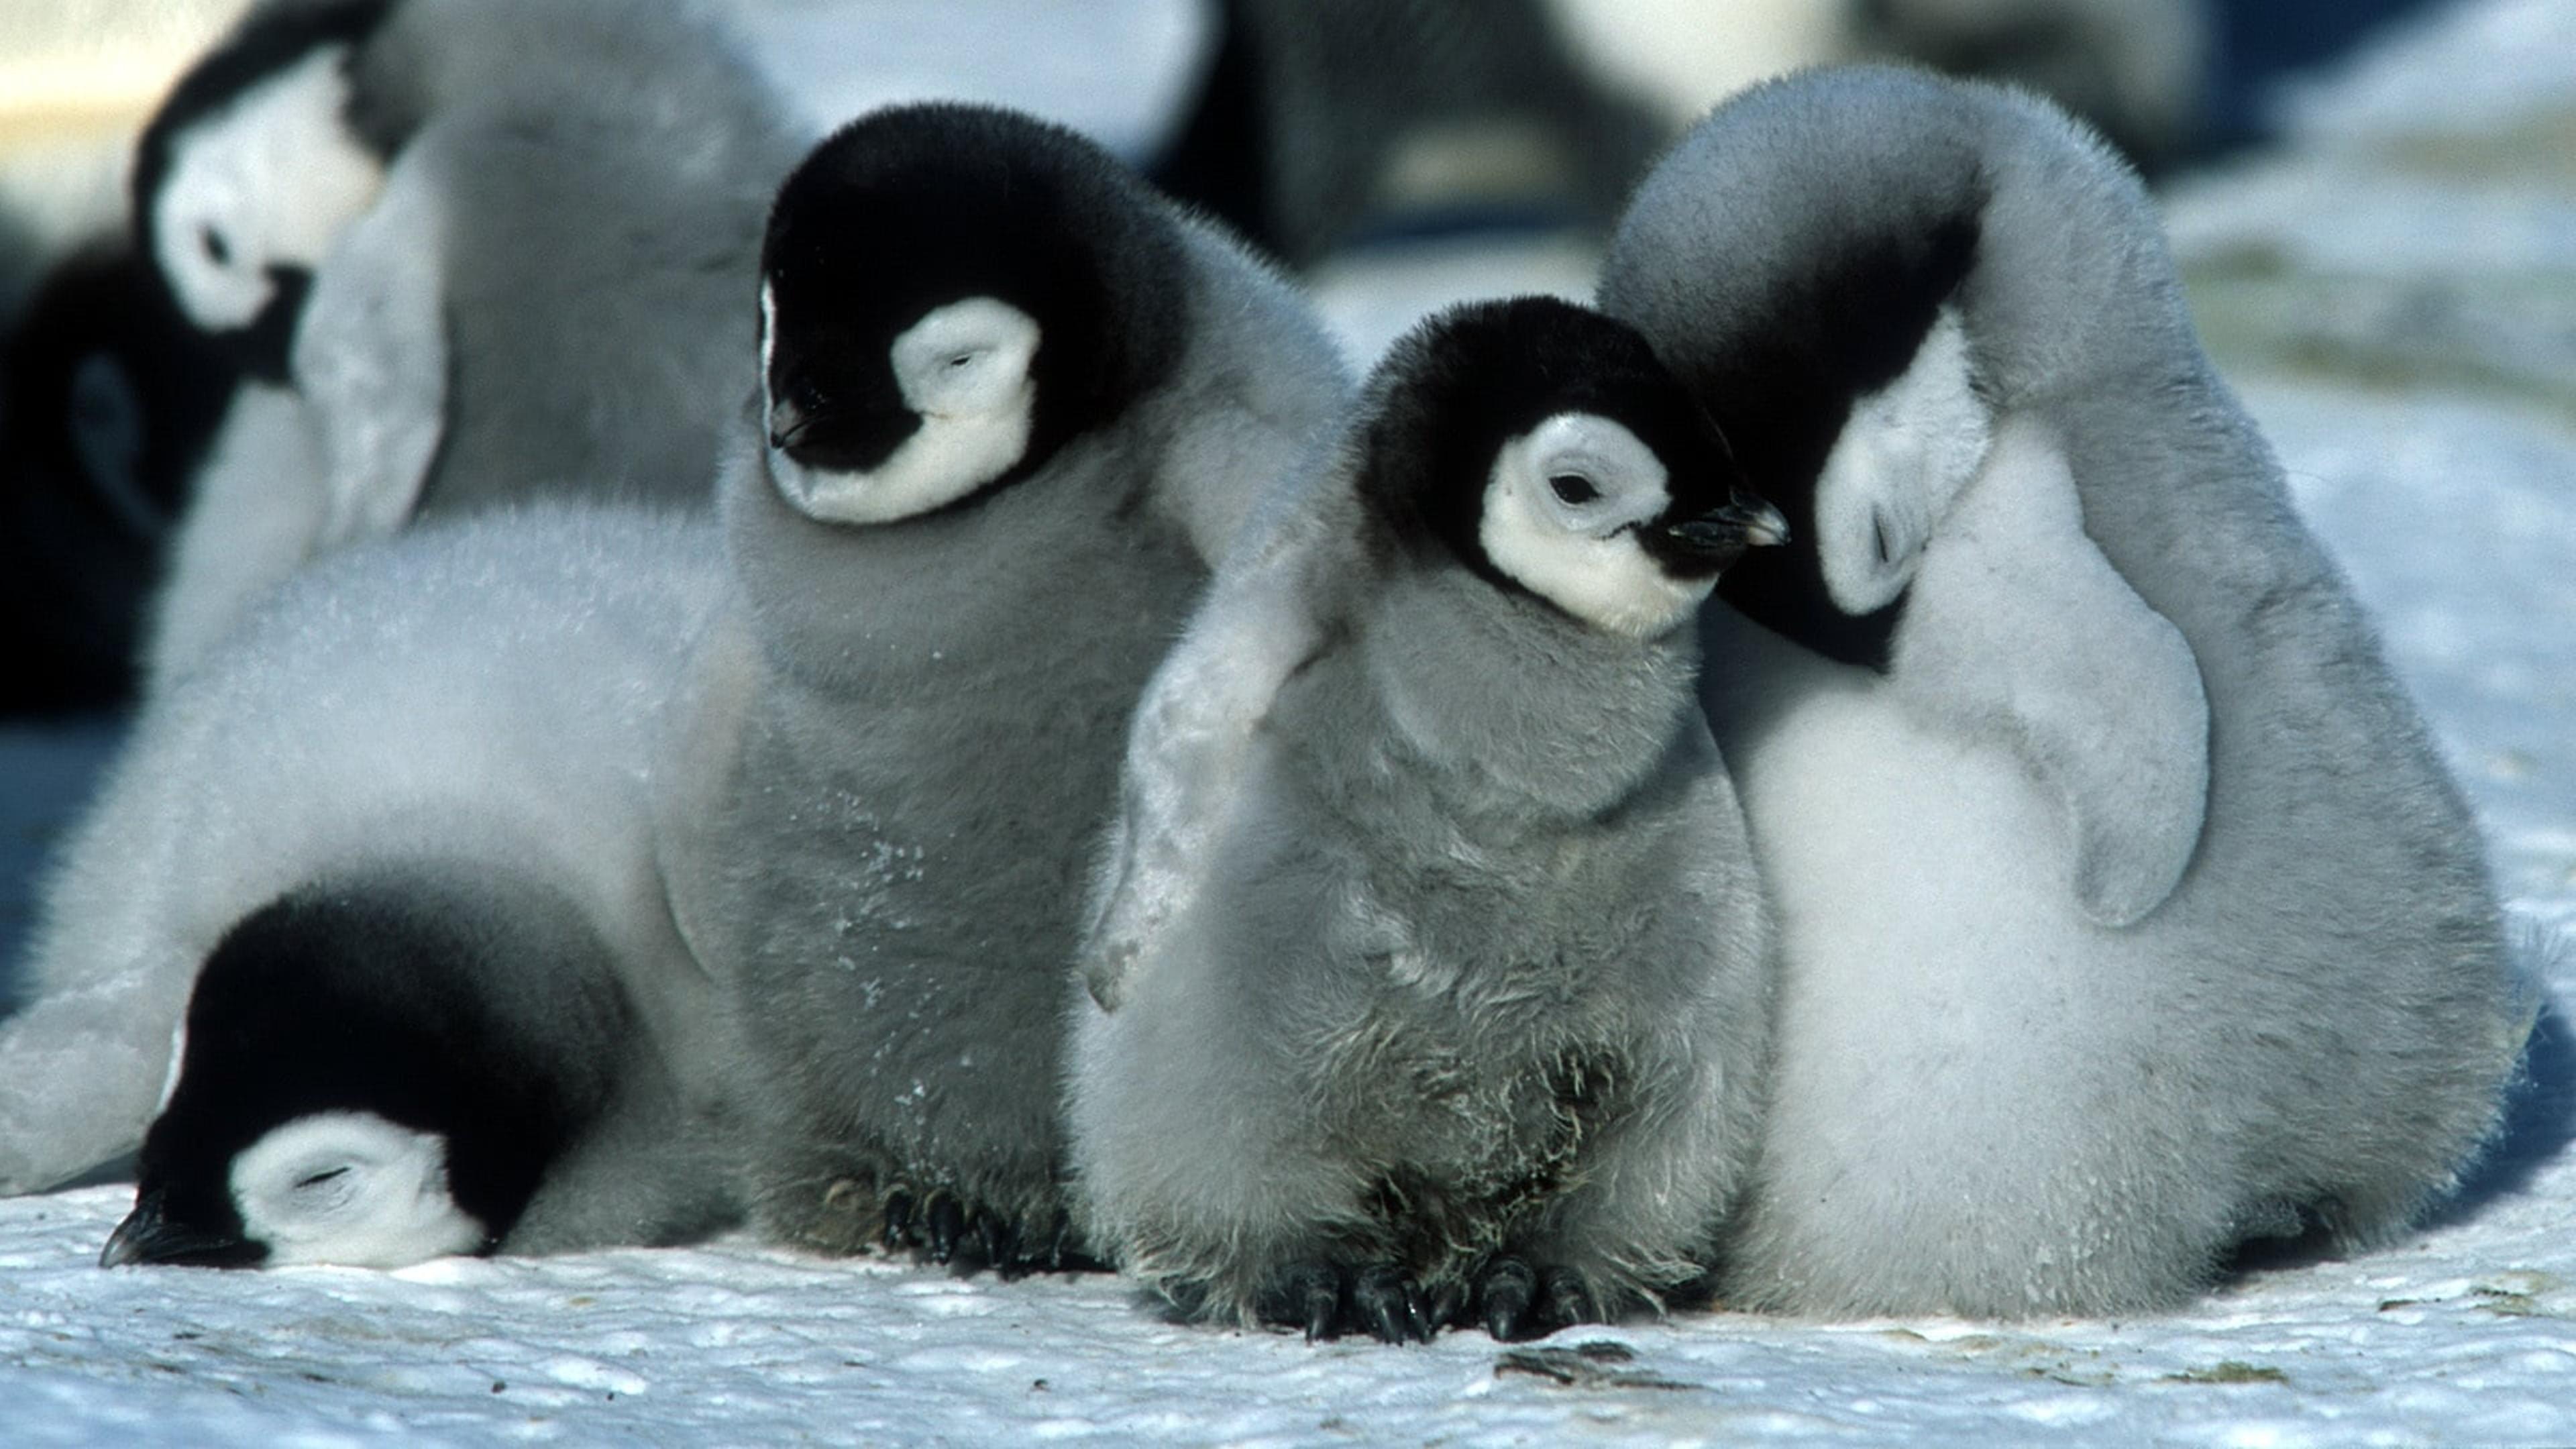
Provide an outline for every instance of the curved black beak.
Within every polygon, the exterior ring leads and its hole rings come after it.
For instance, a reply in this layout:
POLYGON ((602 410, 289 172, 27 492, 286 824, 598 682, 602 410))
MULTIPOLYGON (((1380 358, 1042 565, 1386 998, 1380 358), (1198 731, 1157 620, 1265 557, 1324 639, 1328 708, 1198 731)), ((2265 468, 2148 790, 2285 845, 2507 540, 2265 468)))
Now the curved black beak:
POLYGON ((1749 548, 1787 543, 1791 533, 1785 518, 1775 506, 1740 491, 1733 494, 1728 503, 1706 513, 1660 526, 1656 531, 1671 554, 1680 559, 1725 567, 1749 548))
POLYGON ((869 472, 881 464, 920 427, 921 417, 907 409, 847 408, 830 407, 809 411, 788 398, 779 397, 770 402, 767 421, 770 446, 803 466, 838 472, 869 472))
POLYGON ((165 1264, 222 1267, 249 1267, 266 1258, 267 1248, 234 1235, 209 1231, 173 1221, 167 1216, 165 1196, 156 1190, 140 1194, 136 1207, 111 1234, 98 1260, 103 1269, 135 1264, 165 1264))

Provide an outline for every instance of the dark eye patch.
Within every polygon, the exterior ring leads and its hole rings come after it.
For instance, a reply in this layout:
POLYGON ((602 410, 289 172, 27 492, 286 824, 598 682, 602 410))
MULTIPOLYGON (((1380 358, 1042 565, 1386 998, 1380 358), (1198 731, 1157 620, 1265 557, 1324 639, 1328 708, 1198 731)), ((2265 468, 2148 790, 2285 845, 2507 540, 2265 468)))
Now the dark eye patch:
POLYGON ((228 265, 231 259, 231 249, 221 233, 210 224, 200 227, 199 238, 202 248, 209 259, 219 266, 228 265))
POLYGON ((1551 476, 1548 480, 1549 487, 1560 500, 1569 505, 1580 505, 1596 500, 1601 496, 1598 488, 1588 479, 1580 475, 1567 473, 1551 476))

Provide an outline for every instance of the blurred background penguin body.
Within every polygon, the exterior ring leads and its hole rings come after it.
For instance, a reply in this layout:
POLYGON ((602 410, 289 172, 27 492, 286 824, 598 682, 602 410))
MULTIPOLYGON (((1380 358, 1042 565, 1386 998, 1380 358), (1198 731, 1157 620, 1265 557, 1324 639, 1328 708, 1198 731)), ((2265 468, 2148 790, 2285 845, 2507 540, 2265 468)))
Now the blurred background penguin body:
POLYGON ((151 677, 167 678, 213 641, 256 593, 312 555, 404 524, 518 498, 574 494, 700 505, 739 396, 735 360, 749 350, 751 319, 742 299, 767 198, 794 155, 795 134, 765 82, 709 7, 565 0, 284 0, 260 7, 181 81, 140 142, 134 182, 137 235, 190 316, 231 346, 252 377, 205 469, 158 604, 151 677))

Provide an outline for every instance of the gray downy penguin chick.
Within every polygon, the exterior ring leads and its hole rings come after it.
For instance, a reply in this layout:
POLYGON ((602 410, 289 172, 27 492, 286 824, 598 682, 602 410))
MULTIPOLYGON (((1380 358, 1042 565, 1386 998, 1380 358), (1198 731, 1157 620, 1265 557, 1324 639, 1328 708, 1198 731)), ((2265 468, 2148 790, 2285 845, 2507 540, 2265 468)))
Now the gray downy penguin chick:
POLYGON ((1753 1156, 1769 1010, 1769 922, 1734 792, 1698 709, 1695 613, 1722 569, 1751 544, 1780 538, 1779 514, 1740 491, 1721 438, 1633 331, 1569 303, 1530 299, 1460 308, 1421 326, 1382 363, 1339 450, 1242 545, 1140 708, 1121 819, 1086 948, 1068 1111, 1086 1235, 1188 1315, 1413 1341, 1466 1317, 1503 1339, 1620 1313, 1695 1277, 1753 1156))
MULTIPOLYGON (((713 520, 532 506, 348 549, 287 582, 203 665, 144 708, 96 803, 66 842, 47 884, 22 1008, 0 1027, 0 1192, 39 1191, 137 1147, 165 1097, 184 1119, 157 1132, 162 1151, 229 1153, 267 1126, 235 1034, 207 1043, 179 1030, 201 967, 229 949, 236 959, 215 1004, 272 1041, 314 1037, 313 996, 326 990, 364 1006, 405 984, 379 950, 448 973, 458 998, 488 989, 523 1059, 546 1044, 584 1059, 603 1035, 632 1055, 596 1086, 566 1094, 588 1104, 521 1212, 478 1209, 486 1231, 525 1251, 688 1237, 734 1218, 723 1000, 677 934, 652 845, 654 794, 694 640, 719 615, 724 579, 713 520)), ((326 1083, 351 1109, 418 1126, 418 1113, 388 1112, 363 1081, 326 1083)), ((258 1080, 281 1081, 296 1061, 287 1053, 258 1080)))
POLYGON ((2200 350, 2146 195, 2105 146, 2040 100, 1902 71, 1854 68, 1765 85, 1714 112, 1642 186, 1604 268, 1602 305, 1641 328, 1724 427, 1753 484, 1780 503, 1799 540, 1730 572, 1704 622, 1707 711, 1738 780, 1783 931, 1781 994, 1764 1153, 1730 1249, 1724 1291, 1744 1305, 1822 1314, 2118 1312, 2174 1303, 2207 1284, 2240 1241, 2312 1229, 2351 1249, 2403 1229, 2488 1135, 2536 1002, 2510 964, 2474 825, 2361 611, 2288 502, 2277 462, 2200 350))
POLYGON ((721 1191, 692 1200, 669 1173, 668 1132, 684 1130, 678 1096, 633 1013, 606 945, 567 895, 519 875, 515 862, 387 860, 349 876, 301 886, 235 924, 195 977, 170 1093, 137 1155, 137 1207, 112 1235, 100 1261, 248 1267, 314 1262, 394 1268, 445 1254, 687 1240, 732 1219, 721 1191))
POLYGON ((738 362, 754 341, 738 288, 754 266, 766 202, 803 144, 768 85, 707 7, 654 0, 281 0, 258 7, 179 82, 139 140, 133 182, 136 238, 190 318, 229 344, 251 375, 200 478, 159 603, 149 674, 157 684, 201 655, 259 593, 309 558, 416 519, 456 515, 509 499, 574 495, 702 504, 739 399, 738 362))
POLYGON ((1109 817, 1127 712, 1255 493, 1329 422, 1347 389, 1335 352, 1299 298, 1232 241, 1193 221, 1073 133, 1000 110, 929 105, 873 113, 822 144, 781 188, 765 246, 760 299, 767 446, 736 461, 720 497, 744 627, 705 656, 689 757, 708 766, 668 803, 670 870, 692 941, 729 982, 759 1077, 753 1177, 758 1221, 775 1238, 836 1253, 882 1245, 1015 1267, 1063 1261, 1057 1105, 1062 1003, 1092 844, 1109 817))

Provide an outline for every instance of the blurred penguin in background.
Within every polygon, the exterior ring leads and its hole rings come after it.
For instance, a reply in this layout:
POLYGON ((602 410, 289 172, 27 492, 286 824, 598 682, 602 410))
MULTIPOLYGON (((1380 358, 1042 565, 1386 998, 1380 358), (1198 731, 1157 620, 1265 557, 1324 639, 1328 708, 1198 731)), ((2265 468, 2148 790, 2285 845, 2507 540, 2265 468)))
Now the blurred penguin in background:
POLYGON ((119 237, 109 235, 61 259, 45 274, 0 346, 0 625, 11 637, 13 654, 0 679, 0 717, 113 707, 133 694, 135 655, 168 540, 184 509, 187 486, 222 417, 237 375, 224 353, 177 312, 151 270, 119 237))
POLYGON ((178 82, 138 143, 133 178, 136 237, 185 312, 250 374, 200 479, 156 613, 150 677, 162 681, 185 669, 260 592, 310 557, 413 520, 465 513, 503 499, 572 494, 703 504, 721 433, 740 403, 737 361, 752 345, 740 288, 753 269, 762 214, 799 143, 770 90, 710 6, 646 0, 274 0, 257 8, 178 82))

